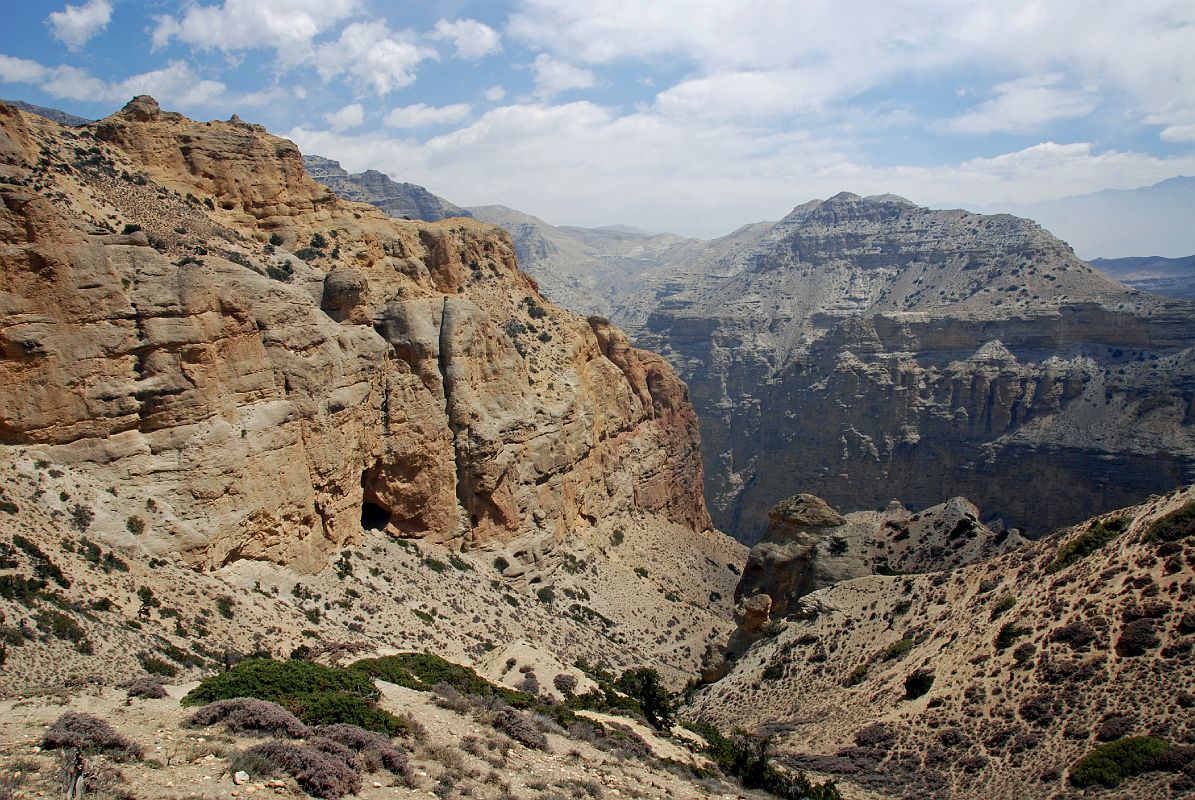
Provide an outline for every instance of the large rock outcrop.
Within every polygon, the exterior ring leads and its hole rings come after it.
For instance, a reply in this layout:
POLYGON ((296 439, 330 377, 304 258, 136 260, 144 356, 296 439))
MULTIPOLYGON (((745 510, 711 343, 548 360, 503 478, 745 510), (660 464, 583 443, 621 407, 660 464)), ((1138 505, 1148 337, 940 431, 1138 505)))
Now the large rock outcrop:
POLYGON ((980 510, 964 498, 955 498, 915 513, 894 500, 884 511, 841 514, 820 498, 809 494, 799 494, 778 503, 769 513, 769 526, 763 539, 752 548, 735 590, 736 627, 723 652, 713 650, 706 660, 705 680, 716 680, 755 643, 766 635, 768 622, 813 617, 827 608, 814 594, 839 583, 874 574, 912 574, 943 570, 979 562, 1025 546, 1029 542, 1018 531, 994 530, 979 522, 980 510))
POLYGON ((704 430, 707 496, 717 524, 750 542, 762 536, 771 505, 800 489, 845 509, 878 508, 895 496, 915 507, 929 507, 944 496, 964 495, 993 517, 1037 535, 1087 516, 1195 480, 1195 319, 1191 305, 1129 290, 1096 273, 1036 224, 1016 218, 924 209, 894 196, 866 198, 845 194, 801 206, 778 224, 751 227, 709 245, 705 255, 652 273, 618 320, 644 320, 636 339, 669 359, 689 384, 704 430))
POLYGON ((685 387, 660 358, 628 346, 625 337, 601 321, 589 322, 547 304, 516 264, 511 240, 500 230, 464 218, 431 224, 390 219, 370 206, 346 202, 309 178, 295 145, 241 121, 198 123, 160 109, 152 98, 137 97, 117 115, 72 130, 0 105, 0 444, 24 448, 112 484, 113 490, 162 509, 152 534, 156 546, 206 568, 249 557, 316 569, 338 545, 360 538, 363 527, 467 547, 530 537, 548 546, 600 518, 621 514, 657 514, 697 531, 710 526, 702 498, 697 424, 685 387))

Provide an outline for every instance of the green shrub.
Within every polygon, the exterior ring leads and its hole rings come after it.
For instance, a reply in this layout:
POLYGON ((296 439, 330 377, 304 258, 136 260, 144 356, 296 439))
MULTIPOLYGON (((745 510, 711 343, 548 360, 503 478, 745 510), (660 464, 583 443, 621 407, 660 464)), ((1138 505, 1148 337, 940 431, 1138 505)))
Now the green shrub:
POLYGON ((34 618, 38 629, 47 634, 63 640, 68 640, 76 644, 80 644, 86 640, 86 634, 83 628, 72 618, 54 609, 42 609, 35 614, 34 618))
POLYGON ((447 568, 447 563, 431 557, 425 557, 422 562, 434 572, 439 574, 445 572, 447 568))
POLYGON ((886 661, 893 660, 902 656, 909 652, 914 646, 913 640, 906 638, 893 643, 886 648, 881 654, 881 658, 886 661))
POLYGON ((234 619, 234 602, 232 597, 222 595, 216 598, 216 606, 221 616, 227 619, 234 619))
POLYGON ((1006 595, 996 602, 993 607, 990 614, 990 619, 994 620, 1006 612, 1012 609, 1016 604, 1016 598, 1006 595))
POLYGON ((479 675, 471 668, 454 663, 435 655, 420 653, 403 653, 395 655, 360 660, 349 666, 350 670, 419 691, 429 691, 437 684, 446 684, 465 694, 480 696, 498 696, 511 705, 525 707, 534 699, 519 692, 495 685, 479 675))
POLYGON ((1147 535, 1152 541, 1175 541, 1195 534, 1195 502, 1191 502, 1157 520, 1149 527, 1147 535))
POLYGON ((184 697, 181 703, 185 706, 200 705, 218 700, 246 697, 272 701, 288 707, 286 700, 297 696, 329 692, 342 692, 373 701, 381 695, 368 675, 354 670, 330 667, 307 661, 279 661, 271 659, 251 659, 242 662, 230 670, 206 679, 184 697))
POLYGON ((904 683, 905 691, 905 699, 912 700, 918 698, 926 694, 930 689, 934 682, 934 674, 923 671, 917 671, 907 676, 904 683))
POLYGON ((293 710, 302 721, 313 726, 336 724, 351 724, 367 730, 383 733, 393 736, 406 734, 411 726, 403 720, 376 707, 361 697, 343 692, 325 692, 320 694, 305 695, 293 701, 293 710))
POLYGON ((856 666, 848 675, 844 680, 844 687, 849 688, 855 686, 862 682, 866 677, 869 670, 869 666, 866 662, 856 666))
POLYGON ((670 694, 662 684, 657 670, 646 667, 625 670, 615 683, 615 688, 637 701, 641 706, 643 715, 652 726, 659 730, 665 730, 671 727, 675 708, 670 694))
POLYGON ((762 790, 786 800, 841 800, 841 794, 832 782, 814 784, 802 773, 789 773, 771 764, 767 756, 770 740, 766 738, 757 738, 738 732, 730 737, 725 736, 710 723, 692 723, 685 725, 706 740, 705 753, 718 767, 722 772, 739 780, 745 788, 762 790))
POLYGON ((1127 518, 1118 517, 1093 524, 1089 529, 1060 546, 1054 559, 1047 567, 1047 573, 1055 573, 1072 565, 1098 550, 1113 540, 1128 528, 1131 521, 1127 518))
POLYGON ((536 594, 539 600, 544 603, 549 605, 553 603, 555 598, 554 591, 551 587, 543 587, 536 591, 536 594))
POLYGON ((140 516, 129 516, 126 521, 126 528, 131 534, 138 535, 144 533, 146 526, 145 522, 140 516))
POLYGON ((1170 750, 1171 745, 1165 741, 1154 737, 1140 736, 1117 740, 1104 744, 1080 758, 1073 766, 1070 773, 1070 782, 1079 789, 1099 784, 1108 788, 1116 787, 1125 778, 1141 774, 1156 768, 1155 763, 1158 757, 1170 750))
POLYGON ((148 673, 152 675, 159 675, 167 677, 175 677, 178 673, 178 668, 172 664, 147 654, 140 654, 138 657, 143 668, 148 673))
POLYGON ((181 703, 185 706, 199 705, 227 699, 248 697, 277 703, 309 725, 346 723, 395 736, 408 730, 408 723, 376 707, 380 693, 373 683, 371 676, 360 670, 326 666, 303 660, 279 661, 266 658, 254 658, 242 662, 228 671, 208 678, 184 697, 181 703))
POLYGON ((505 571, 510 565, 509 561, 505 558, 500 556, 494 558, 493 565, 499 571, 505 571))
POLYGON ((1004 650, 1011 646, 1018 638, 1030 633, 1030 629, 1021 627, 1014 622, 1008 622, 1001 627, 994 641, 995 647, 999 650, 1004 650))

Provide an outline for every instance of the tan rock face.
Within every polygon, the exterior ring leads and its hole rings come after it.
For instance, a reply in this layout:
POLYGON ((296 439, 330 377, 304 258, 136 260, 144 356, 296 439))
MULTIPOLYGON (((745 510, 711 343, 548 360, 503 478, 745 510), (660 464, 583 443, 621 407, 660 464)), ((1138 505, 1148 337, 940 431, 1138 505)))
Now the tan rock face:
POLYGON ((915 513, 894 502, 882 512, 853 512, 844 516, 815 495, 800 494, 778 503, 769 513, 770 524, 763 540, 752 549, 735 592, 736 599, 762 594, 770 597, 769 614, 776 619, 798 612, 798 601, 804 596, 840 582, 872 574, 917 573, 946 569, 972 563, 1024 546, 1027 540, 1016 531, 995 531, 979 521, 981 510, 963 498, 955 498, 915 513))
POLYGON ((120 113, 78 131, 0 107, 0 244, 0 443, 40 446, 48 459, 103 473, 170 510, 161 546, 208 568, 240 558, 268 559, 314 570, 337 547, 360 536, 363 525, 399 535, 472 546, 529 535, 554 542, 604 516, 650 509, 698 531, 710 525, 701 496, 698 432, 684 386, 659 358, 625 346, 625 336, 550 307, 519 269, 505 233, 467 219, 429 224, 390 220, 371 207, 341 201, 306 176, 294 145, 241 122, 195 123, 139 97, 120 113))

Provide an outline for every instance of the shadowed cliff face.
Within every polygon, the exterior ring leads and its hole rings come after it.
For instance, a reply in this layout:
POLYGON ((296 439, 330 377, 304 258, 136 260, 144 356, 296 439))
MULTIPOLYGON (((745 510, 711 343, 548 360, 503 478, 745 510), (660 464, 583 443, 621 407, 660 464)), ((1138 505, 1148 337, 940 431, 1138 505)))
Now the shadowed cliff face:
POLYGON ((930 211, 893 197, 862 198, 846 194, 800 207, 783 220, 710 243, 707 255, 653 274, 655 292, 639 287, 640 302, 614 317, 647 319, 637 338, 672 362, 688 383, 704 429, 707 497, 716 522, 749 543, 762 536, 770 507, 795 491, 810 492, 845 510, 881 507, 893 498, 923 508, 954 494, 971 498, 992 518, 1037 534, 1195 479, 1195 318, 1190 305, 1133 292, 1100 276, 1034 223, 1007 216, 985 217, 958 211, 930 211))
POLYGON ((372 207, 343 201, 307 177, 295 145, 241 121, 197 123, 163 111, 149 98, 137 98, 117 115, 73 130, 0 106, 0 276, 0 444, 32 449, 75 470, 115 476, 120 493, 164 506, 160 546, 208 568, 246 557, 316 569, 336 547, 359 538, 364 525, 398 535, 471 546, 528 536, 546 546, 606 515, 656 513, 698 531, 710 526, 701 495, 698 426, 684 386, 660 358, 628 346, 621 332, 552 307, 518 268, 508 236, 497 229, 465 219, 430 224, 389 219, 372 207))

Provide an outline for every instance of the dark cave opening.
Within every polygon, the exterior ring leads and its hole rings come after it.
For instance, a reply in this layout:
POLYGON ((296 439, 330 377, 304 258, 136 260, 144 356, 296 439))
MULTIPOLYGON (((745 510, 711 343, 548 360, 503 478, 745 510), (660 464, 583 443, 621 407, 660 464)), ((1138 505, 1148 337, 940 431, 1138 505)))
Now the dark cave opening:
POLYGON ((364 501, 362 505, 361 518, 361 525, 363 529, 368 530, 383 531, 389 524, 392 516, 390 512, 376 503, 369 501, 364 501))

